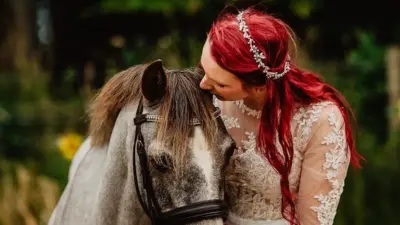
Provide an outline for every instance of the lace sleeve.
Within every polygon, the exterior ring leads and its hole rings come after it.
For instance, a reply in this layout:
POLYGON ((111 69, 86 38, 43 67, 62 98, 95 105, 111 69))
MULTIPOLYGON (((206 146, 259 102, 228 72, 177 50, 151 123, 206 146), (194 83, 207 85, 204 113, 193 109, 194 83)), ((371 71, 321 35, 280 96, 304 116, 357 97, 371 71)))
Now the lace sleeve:
POLYGON ((341 194, 343 190, 344 182, 349 164, 349 155, 345 137, 343 118, 337 106, 333 105, 328 105, 321 110, 319 121, 315 124, 309 140, 304 149, 304 158, 302 166, 299 188, 296 204, 300 224, 305 225, 332 225, 334 219, 341 194))

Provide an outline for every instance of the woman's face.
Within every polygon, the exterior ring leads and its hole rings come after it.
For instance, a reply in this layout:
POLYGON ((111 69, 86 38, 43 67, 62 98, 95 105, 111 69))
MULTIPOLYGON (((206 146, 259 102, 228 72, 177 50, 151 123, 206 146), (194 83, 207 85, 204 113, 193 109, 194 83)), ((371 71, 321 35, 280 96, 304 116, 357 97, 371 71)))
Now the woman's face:
POLYGON ((207 90, 214 94, 218 99, 227 101, 231 101, 240 100, 246 98, 249 94, 244 87, 242 81, 233 74, 219 66, 214 60, 211 55, 210 42, 207 40, 203 48, 201 59, 201 65, 204 71, 205 71, 205 75, 202 80, 200 84, 200 88, 207 90))

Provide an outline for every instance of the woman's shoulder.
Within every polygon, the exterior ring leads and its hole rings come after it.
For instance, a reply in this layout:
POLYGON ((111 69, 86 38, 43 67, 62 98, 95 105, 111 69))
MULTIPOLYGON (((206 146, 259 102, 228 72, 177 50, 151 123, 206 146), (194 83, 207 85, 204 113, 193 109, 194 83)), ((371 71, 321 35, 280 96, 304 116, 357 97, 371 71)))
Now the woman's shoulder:
POLYGON ((304 149, 305 146, 311 138, 313 136, 317 134, 323 135, 324 131, 329 131, 328 134, 332 130, 339 130, 343 127, 344 121, 343 116, 339 107, 335 102, 329 101, 323 101, 297 107, 292 119, 292 124, 294 125, 292 128, 294 138, 302 141, 299 141, 300 145, 299 146, 300 149, 304 149))
POLYGON ((310 123, 315 122, 313 123, 318 122, 329 121, 331 117, 336 117, 338 120, 343 119, 342 113, 340 108, 339 107, 335 102, 331 101, 320 101, 322 102, 318 102, 305 105, 301 105, 297 106, 293 115, 293 119, 300 122, 306 120, 310 120, 310 123))

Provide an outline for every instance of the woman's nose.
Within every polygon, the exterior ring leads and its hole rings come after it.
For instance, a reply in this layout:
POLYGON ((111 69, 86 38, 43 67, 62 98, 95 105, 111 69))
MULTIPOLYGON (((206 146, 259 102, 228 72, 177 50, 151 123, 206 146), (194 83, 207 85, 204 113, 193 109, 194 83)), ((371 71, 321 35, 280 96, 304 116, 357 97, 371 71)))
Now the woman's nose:
POLYGON ((212 87, 209 83, 208 78, 205 76, 204 76, 201 81, 200 84, 200 88, 204 90, 211 90, 212 88, 212 87))

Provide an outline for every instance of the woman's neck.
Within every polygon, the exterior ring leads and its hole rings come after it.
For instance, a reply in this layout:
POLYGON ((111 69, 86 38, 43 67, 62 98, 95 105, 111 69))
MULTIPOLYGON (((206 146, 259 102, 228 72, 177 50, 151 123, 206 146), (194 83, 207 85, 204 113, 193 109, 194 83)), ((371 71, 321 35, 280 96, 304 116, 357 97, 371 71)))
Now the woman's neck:
POLYGON ((259 91, 253 90, 249 92, 249 96, 245 98, 243 103, 248 107, 255 110, 262 110, 263 107, 265 103, 267 97, 266 94, 266 88, 264 88, 260 91, 261 90, 257 90, 259 91))

